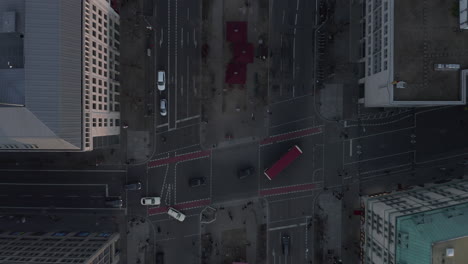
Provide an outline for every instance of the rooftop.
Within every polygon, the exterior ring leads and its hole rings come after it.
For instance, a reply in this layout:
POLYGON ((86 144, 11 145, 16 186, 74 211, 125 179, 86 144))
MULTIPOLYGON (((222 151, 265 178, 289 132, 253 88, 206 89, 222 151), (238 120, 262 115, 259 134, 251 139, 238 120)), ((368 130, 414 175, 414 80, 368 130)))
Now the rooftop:
POLYGON ((404 89, 394 88, 394 101, 460 101, 462 97, 460 79, 460 70, 450 71, 434 71, 434 64, 460 64, 462 70, 468 68, 468 35, 464 32, 456 31, 459 27, 458 17, 453 16, 451 12, 453 1, 416 1, 394 0, 394 75, 395 81, 404 81, 408 84, 404 89))
POLYGON ((445 241, 441 241, 433 244, 432 249, 432 264, 450 264, 463 263, 467 263, 468 257, 468 237, 464 237, 445 241), (451 252, 453 256, 449 256, 451 252))
MULTIPOLYGON (((468 237, 468 230, 465 225, 468 221, 468 203, 464 203, 456 205, 424 212, 397 217, 397 229, 396 262, 401 263, 424 264, 431 263, 431 258, 434 259, 440 259, 442 251, 448 246, 455 249, 455 255, 460 254, 456 257, 462 261, 453 263, 468 263, 467 254, 462 254, 461 250, 467 251, 468 240, 462 238, 468 237)), ((432 262, 434 264, 444 263, 442 262, 432 262)))

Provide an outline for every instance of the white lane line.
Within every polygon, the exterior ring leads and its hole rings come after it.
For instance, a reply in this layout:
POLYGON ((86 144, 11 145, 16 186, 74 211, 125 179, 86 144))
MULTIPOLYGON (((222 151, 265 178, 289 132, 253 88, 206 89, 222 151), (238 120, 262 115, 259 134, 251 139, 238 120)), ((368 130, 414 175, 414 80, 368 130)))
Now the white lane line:
MULTIPOLYGON (((186 84, 187 92, 187 98, 186 113, 187 118, 189 115, 189 84, 190 74, 189 63, 189 59, 190 59, 188 55, 187 58, 187 86, 186 84)), ((188 32, 187 33, 188 35, 188 32)))
POLYGON ((195 29, 194 27, 193 34, 193 38, 195 49, 197 47, 197 43, 196 38, 195 29))
POLYGON ((414 152, 414 150, 410 151, 402 152, 399 153, 386 155, 378 157, 372 158, 361 160, 345 163, 343 163, 343 165, 347 165, 360 163, 364 162, 377 160, 380 159, 392 157, 396 156, 409 154, 414 152))
POLYGON ((297 25, 298 15, 296 12, 295 17, 295 25, 297 25))
POLYGON ((282 23, 283 25, 285 21, 285 10, 283 10, 282 23))
POLYGON ((468 154, 468 153, 463 153, 459 154, 443 157, 435 159, 419 162, 415 163, 418 164, 423 164, 432 162, 437 161, 445 160, 447 159, 463 156, 467 156, 468 154))
MULTIPOLYGON (((175 92, 175 120, 177 120, 178 104, 177 105, 178 93, 177 89, 178 87, 177 79, 178 69, 178 50, 179 49, 175 48, 175 92)), ((177 35, 178 27, 178 1, 176 0, 175 3, 175 33, 176 31, 175 37, 175 41, 177 47, 177 43, 178 33, 177 35)), ((175 123, 175 128, 177 128, 177 123, 175 123)))
POLYGON ((161 28, 161 33, 160 40, 159 44, 161 48, 163 41, 163 28, 161 28))
MULTIPOLYGON (((406 130, 415 128, 415 126, 410 126, 412 127, 408 127, 394 130, 382 132, 368 135, 359 137, 351 138, 354 139, 361 139, 370 137, 375 136, 387 134, 397 132, 406 130)), ((352 139, 347 139, 343 141, 351 140, 352 139)))
POLYGON ((184 95, 184 90, 183 85, 184 81, 183 83, 184 79, 184 76, 182 74, 180 83, 182 84, 180 88, 182 98, 184 95))
POLYGON ((201 234, 198 233, 194 233, 196 234, 184 235, 185 238, 194 236, 198 236, 201 234))
POLYGON ((81 186, 105 186, 108 184, 69 184, 51 183, 0 183, 0 185, 10 185, 19 186, 24 185, 37 186, 35 185, 42 186, 81 186))
POLYGON ((286 125, 293 123, 299 122, 302 121, 309 119, 313 119, 314 117, 315 116, 311 116, 303 118, 288 122, 279 124, 279 125, 272 126, 268 127, 271 128, 269 129, 274 128, 286 125))
POLYGON ((272 228, 267 229, 270 231, 272 231, 286 229, 293 228, 299 226, 296 224, 292 224, 292 225, 283 226, 272 228))
POLYGON ((301 1, 297 0, 297 4, 296 9, 298 12, 299 8, 299 2, 301 1))
POLYGON ((195 119, 200 117, 200 115, 196 115, 194 116, 193 116, 182 119, 175 121, 178 123, 190 120, 195 119))
POLYGON ((190 10, 191 9, 187 8, 187 20, 190 21, 190 10))
MULTIPOLYGON (((34 171, 35 172, 39 171, 46 172, 94 172, 92 173, 101 172, 108 172, 113 173, 120 172, 124 172, 127 170, 59 170, 61 169, 53 170, 54 169, 48 170, 44 170, 26 169, 0 169, 0 171, 20 172, 30 172, 34 171)), ((63 176, 67 175, 68 174, 64 174, 63 176)))
POLYGON ((183 47, 184 39, 184 33, 183 35, 184 31, 184 29, 182 26, 181 31, 181 49, 183 47))
POLYGON ((169 125, 168 123, 163 123, 165 124, 161 124, 157 126, 156 127, 156 128, 160 128, 165 127, 169 125))
POLYGON ((351 138, 350 143, 350 147, 349 145, 350 150, 349 151, 349 155, 350 157, 353 156, 353 150, 352 152, 353 148, 353 141, 351 138))

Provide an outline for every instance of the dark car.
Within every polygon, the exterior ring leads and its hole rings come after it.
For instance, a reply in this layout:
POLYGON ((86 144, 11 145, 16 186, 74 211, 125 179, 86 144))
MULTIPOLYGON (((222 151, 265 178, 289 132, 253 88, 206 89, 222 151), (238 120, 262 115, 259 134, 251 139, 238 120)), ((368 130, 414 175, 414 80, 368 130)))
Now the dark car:
POLYGON ((110 198, 105 201, 105 204, 108 206, 116 208, 121 208, 123 205, 123 200, 117 197, 115 198, 110 198))
POLYGON ((288 256, 289 256, 290 250, 290 236, 286 234, 284 234, 281 238, 282 247, 282 251, 283 255, 288 256))
POLYGON ((191 178, 189 181, 189 186, 192 187, 196 187, 201 186, 206 184, 206 178, 204 177, 200 177, 196 178, 191 178))
POLYGON ((129 183, 124 186, 125 189, 128 190, 140 190, 142 186, 140 182, 137 182, 133 183, 129 183))
POLYGON ((239 179, 243 179, 249 177, 249 176, 254 174, 255 170, 253 167, 247 167, 249 168, 245 168, 238 171, 238 177, 239 179))
POLYGON ((162 252, 158 252, 156 255, 156 264, 164 264, 164 253, 162 252))

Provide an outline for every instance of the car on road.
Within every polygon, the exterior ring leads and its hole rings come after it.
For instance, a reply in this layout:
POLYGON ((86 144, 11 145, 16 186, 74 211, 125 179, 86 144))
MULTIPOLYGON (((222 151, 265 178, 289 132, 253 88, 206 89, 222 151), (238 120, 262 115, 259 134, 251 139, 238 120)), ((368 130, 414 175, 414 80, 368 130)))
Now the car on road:
POLYGON ((243 179, 249 177, 249 176, 254 174, 255 170, 253 167, 247 167, 249 168, 240 169, 238 172, 238 177, 239 179, 243 179))
POLYGON ((159 264, 164 264, 164 253, 162 252, 157 252, 156 255, 156 262, 154 263, 159 264))
POLYGON ((141 205, 160 205, 160 197, 142 197, 140 201, 141 201, 141 205))
POLYGON ((115 199, 109 199, 105 201, 105 204, 108 206, 116 208, 121 208, 123 206, 123 202, 122 199, 118 198, 113 198, 115 199))
POLYGON ((165 71, 160 70, 159 72, 158 70, 157 79, 157 87, 159 91, 164 91, 165 89, 166 84, 165 79, 166 81, 165 75, 165 71))
POLYGON ((170 216, 179 221, 182 222, 184 221, 186 216, 182 213, 175 209, 171 207, 169 207, 168 212, 167 212, 169 216, 170 216))
POLYGON ((142 186, 141 183, 142 182, 137 182, 133 183, 129 183, 124 186, 125 190, 140 190, 142 186))
POLYGON ((289 256, 290 252, 290 236, 287 234, 283 234, 281 238, 282 250, 283 255, 288 256, 289 256))
POLYGON ((161 99, 160 102, 160 112, 161 116, 166 116, 167 114, 167 100, 165 99, 161 99))
POLYGON ((189 181, 189 186, 192 187, 198 187, 206 184, 206 178, 204 177, 198 177, 196 178, 191 178, 189 181))

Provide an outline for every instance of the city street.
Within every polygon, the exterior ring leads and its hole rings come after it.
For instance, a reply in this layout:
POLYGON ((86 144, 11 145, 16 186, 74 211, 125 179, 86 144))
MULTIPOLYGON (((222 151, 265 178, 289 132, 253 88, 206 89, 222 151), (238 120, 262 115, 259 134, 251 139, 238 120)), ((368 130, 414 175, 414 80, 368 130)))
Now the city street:
MULTIPOLYGON (((294 0, 290 1, 272 0, 251 4, 252 0, 239 2, 245 9, 229 10, 234 18, 250 20, 249 27, 258 48, 256 19, 268 17, 267 58, 256 65, 255 72, 268 68, 264 89, 268 95, 254 94, 254 87, 228 88, 242 98, 245 107, 225 109, 225 105, 234 106, 239 98, 229 97, 226 87, 210 87, 203 85, 202 30, 208 22, 223 21, 227 0, 129 0, 121 7, 123 35, 124 60, 123 71, 131 77, 122 82, 122 119, 128 121, 129 127, 122 130, 120 147, 85 153, 0 153, 0 225, 37 231, 50 225, 65 230, 76 228, 121 233, 121 263, 155 263, 156 253, 164 253, 164 263, 231 263, 235 261, 260 264, 329 263, 341 259, 346 263, 359 263, 361 216, 357 213, 361 208, 361 196, 404 189, 412 186, 459 177, 465 174, 468 157, 468 120, 467 108, 458 106, 429 108, 365 109, 356 102, 357 78, 352 70, 322 79, 320 89, 317 84, 316 34, 319 1, 294 0), (301 150, 296 159, 270 181, 264 173, 295 146, 301 150), (167 214, 169 208, 175 208, 187 217, 181 223, 167 214), (158 71, 165 71, 165 89, 159 92, 156 82, 158 71), (160 197, 161 205, 142 205, 141 197, 160 197), (167 99, 167 116, 160 113, 161 99, 167 99), (125 184, 141 183, 140 190, 125 190, 125 184), (122 199, 122 208, 110 206, 108 200, 122 199), (240 136, 226 134, 226 127, 232 127, 240 136), (256 12, 269 7, 269 15, 256 12), (130 60, 139 60, 136 67, 130 60), (343 89, 335 94, 336 86, 343 89), (212 103, 217 107, 203 107, 212 103), (24 215, 26 222, 20 223, 24 215)), ((329 47, 330 64, 350 65, 352 59, 349 29, 343 27, 329 47), (346 50, 338 45, 339 40, 346 44, 346 50)), ((215 62, 224 67, 224 23, 216 34, 223 42, 210 48, 215 62)), ((331 22, 347 23, 347 0, 336 0, 336 5, 343 5, 331 22)), ((221 73, 208 82, 214 85, 225 78, 221 73)), ((254 71, 251 66, 248 76, 253 79, 254 71)))

